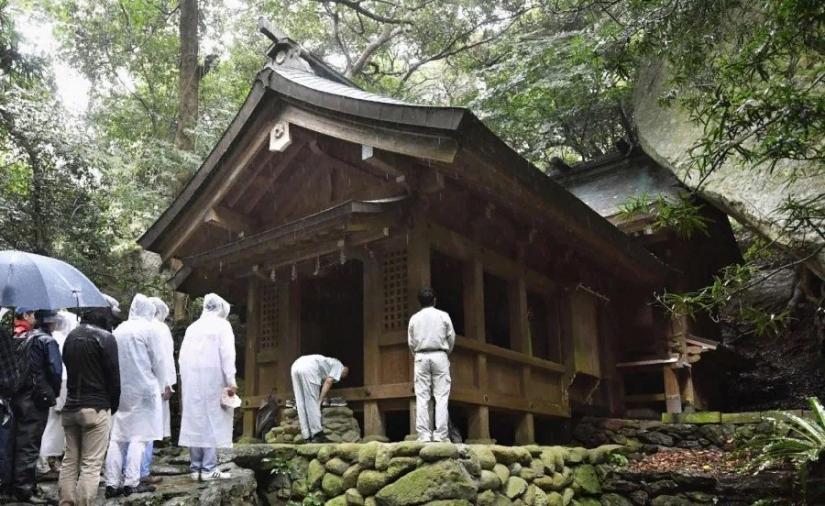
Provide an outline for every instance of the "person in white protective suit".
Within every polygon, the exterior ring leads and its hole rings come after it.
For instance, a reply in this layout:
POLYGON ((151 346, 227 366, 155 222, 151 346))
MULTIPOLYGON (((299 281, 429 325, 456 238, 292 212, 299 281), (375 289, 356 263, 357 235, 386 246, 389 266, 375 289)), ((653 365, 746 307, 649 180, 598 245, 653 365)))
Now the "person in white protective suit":
POLYGON ((143 294, 137 294, 132 301, 128 320, 117 327, 113 333, 117 343, 121 385, 120 408, 112 417, 111 438, 106 460, 106 497, 154 491, 154 486, 140 482, 140 469, 146 443, 163 439, 163 422, 162 401, 160 393, 161 385, 165 385, 164 375, 166 370, 159 332, 153 322, 156 310, 154 305, 143 294), (123 474, 123 449, 127 444, 126 469, 123 474))
POLYGON ((187 328, 180 350, 179 361, 182 395, 182 412, 179 445, 190 449, 190 467, 192 479, 205 481, 230 478, 229 473, 221 472, 217 466, 217 448, 232 448, 234 408, 224 407, 220 401, 225 390, 231 398, 237 391, 235 339, 231 325, 227 320, 230 310, 229 304, 216 294, 206 294, 201 317, 187 328))
MULTIPOLYGON (((37 473, 44 474, 57 469, 51 469, 48 461, 49 457, 59 457, 63 455, 65 443, 65 434, 61 423, 60 412, 66 399, 67 391, 67 371, 64 365, 60 394, 56 401, 56 405, 50 409, 47 424, 41 441, 40 452, 40 457, 37 464, 37 473)), ((51 336, 57 341, 62 356, 64 343, 67 336, 79 324, 77 316, 68 311, 58 311, 59 320, 51 336)))
POLYGON ((291 367, 292 386, 295 397, 295 407, 298 413, 302 436, 305 441, 312 443, 326 443, 331 442, 326 436, 323 429, 321 411, 321 406, 332 385, 348 375, 349 369, 338 360, 320 355, 307 355, 298 358, 291 367))
POLYGON ((422 309, 410 318, 408 329, 408 345, 414 356, 414 386, 416 397, 416 430, 419 442, 450 442, 448 405, 451 383, 449 354, 453 351, 456 336, 453 325, 448 314, 435 308, 436 300, 434 290, 424 287, 417 296, 422 309), (431 429, 429 402, 435 398, 435 431, 431 429))
MULTIPOLYGON (((161 346, 164 356, 164 363, 166 367, 164 373, 165 384, 162 386, 160 394, 163 401, 163 416, 164 438, 171 437, 171 418, 169 404, 169 400, 174 392, 173 387, 177 382, 177 375, 174 358, 174 341, 170 330, 165 321, 169 314, 169 307, 158 297, 149 297, 150 302, 155 306, 156 312, 152 323, 157 327, 158 334, 161 339, 161 346)), ((140 482, 153 485, 163 481, 162 477, 150 475, 150 468, 153 457, 154 444, 151 440, 146 445, 140 471, 140 482)), ((128 451, 128 445, 124 450, 124 460, 128 451)))

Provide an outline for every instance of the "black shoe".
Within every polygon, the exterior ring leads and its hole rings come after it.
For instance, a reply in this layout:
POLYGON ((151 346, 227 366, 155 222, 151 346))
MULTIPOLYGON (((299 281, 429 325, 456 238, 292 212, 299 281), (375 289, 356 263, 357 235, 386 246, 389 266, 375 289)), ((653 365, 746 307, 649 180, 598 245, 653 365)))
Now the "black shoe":
POLYGON ((312 437, 310 441, 312 443, 320 444, 325 443, 332 443, 332 441, 326 437, 326 435, 322 432, 321 432, 312 437))
POLYGON ((117 488, 109 486, 108 485, 105 489, 105 498, 110 499, 118 496, 122 494, 123 493, 122 489, 117 488))
POLYGON ((128 496, 132 494, 150 493, 155 492, 156 488, 155 486, 142 483, 135 487, 123 487, 123 495, 128 496))

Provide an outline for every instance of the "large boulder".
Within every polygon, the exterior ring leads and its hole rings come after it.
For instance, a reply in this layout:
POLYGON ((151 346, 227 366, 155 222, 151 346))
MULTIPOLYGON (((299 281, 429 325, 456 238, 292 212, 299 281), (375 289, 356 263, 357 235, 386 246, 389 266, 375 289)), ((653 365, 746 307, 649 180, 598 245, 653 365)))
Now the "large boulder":
MULTIPOLYGON (((819 251, 807 260, 808 267, 821 278, 825 278, 825 239, 787 230, 783 226, 788 216, 778 210, 791 195, 798 200, 812 199, 825 192, 825 175, 816 162, 799 162, 783 160, 771 171, 766 163, 750 168, 743 168, 737 159, 731 158, 707 178, 698 189, 699 195, 752 230, 792 253, 807 257, 810 251, 819 251), (789 181, 787 175, 791 172, 818 174, 789 181), (808 244, 808 249, 797 248, 800 241, 808 244)), ((688 188, 695 189, 703 176, 692 168, 691 149, 703 135, 702 126, 694 123, 679 105, 665 106, 659 100, 666 88, 669 71, 664 63, 652 63, 640 72, 634 99, 634 118, 641 148, 658 163, 671 171, 688 188)))
POLYGON ((462 500, 475 501, 477 494, 477 486, 473 479, 460 464, 452 460, 444 460, 437 463, 419 468, 402 477, 395 482, 382 488, 375 496, 378 506, 411 506, 439 500, 462 500))

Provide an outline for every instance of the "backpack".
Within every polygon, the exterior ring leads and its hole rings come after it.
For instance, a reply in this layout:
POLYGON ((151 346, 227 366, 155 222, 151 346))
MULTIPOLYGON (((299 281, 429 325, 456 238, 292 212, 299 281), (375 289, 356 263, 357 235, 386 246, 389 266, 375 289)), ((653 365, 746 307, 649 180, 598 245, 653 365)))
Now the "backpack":
POLYGON ((278 404, 272 393, 274 389, 269 391, 269 394, 266 399, 261 403, 256 416, 256 422, 255 437, 264 441, 266 436, 275 425, 277 421, 277 416, 278 404))
POLYGON ((35 338, 35 331, 30 331, 25 333, 22 337, 16 337, 11 339, 11 343, 14 371, 15 369, 15 375, 9 386, 12 393, 17 393, 31 374, 31 346, 35 338))
POLYGON ((461 444, 463 441, 461 434, 457 427, 453 424, 451 419, 448 419, 448 430, 450 442, 454 444, 461 444))

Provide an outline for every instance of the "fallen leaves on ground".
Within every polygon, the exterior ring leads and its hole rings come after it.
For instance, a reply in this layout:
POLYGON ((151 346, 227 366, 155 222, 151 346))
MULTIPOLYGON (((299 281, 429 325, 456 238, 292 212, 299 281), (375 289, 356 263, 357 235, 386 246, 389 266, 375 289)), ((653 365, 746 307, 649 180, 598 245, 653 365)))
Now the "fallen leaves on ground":
POLYGON ((662 448, 657 453, 645 456, 640 460, 630 460, 629 469, 635 471, 687 471, 706 474, 719 475, 734 474, 744 467, 745 463, 744 458, 736 456, 728 452, 716 449, 694 449, 662 448))

